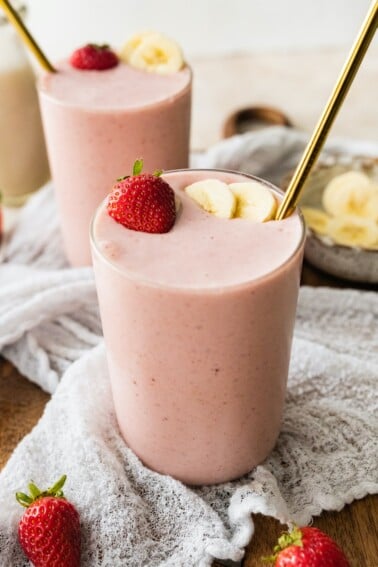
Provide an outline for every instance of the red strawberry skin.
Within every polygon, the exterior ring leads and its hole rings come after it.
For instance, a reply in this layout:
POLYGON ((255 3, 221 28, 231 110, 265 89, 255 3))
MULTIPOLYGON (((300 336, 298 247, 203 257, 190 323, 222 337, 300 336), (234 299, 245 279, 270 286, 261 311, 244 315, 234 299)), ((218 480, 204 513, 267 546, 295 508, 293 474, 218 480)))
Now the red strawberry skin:
POLYGON ((149 174, 141 174, 126 178, 116 183, 113 187, 113 192, 109 195, 107 205, 108 214, 119 223, 132 230, 150 233, 166 233, 171 229, 175 221, 176 217, 175 197, 173 189, 161 177, 149 174))
POLYGON ((291 545, 280 551, 274 564, 277 567, 350 567, 350 564, 342 551, 330 537, 318 529, 313 527, 299 528, 302 534, 302 542, 303 546, 291 545))
POLYGON ((74 506, 63 498, 51 496, 39 498, 27 508, 19 523, 18 532, 19 541, 25 554, 35 567, 80 567, 80 524, 79 515, 74 506))
POLYGON ((106 45, 87 44, 73 52, 70 58, 70 64, 77 69, 86 70, 106 70, 115 67, 119 62, 118 56, 106 45))

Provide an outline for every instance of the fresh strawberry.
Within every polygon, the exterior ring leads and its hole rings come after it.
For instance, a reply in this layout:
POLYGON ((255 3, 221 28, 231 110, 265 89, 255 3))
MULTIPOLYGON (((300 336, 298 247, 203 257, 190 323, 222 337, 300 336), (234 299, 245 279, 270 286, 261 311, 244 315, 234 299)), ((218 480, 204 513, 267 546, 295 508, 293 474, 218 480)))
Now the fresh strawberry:
POLYGON ((274 549, 274 555, 270 557, 264 558, 264 562, 274 564, 274 567, 351 567, 345 555, 335 542, 327 535, 318 529, 313 527, 295 527, 291 532, 282 534, 279 539, 278 544, 274 549))
POLYGON ((104 70, 109 69, 118 65, 119 61, 118 57, 114 51, 112 51, 108 45, 87 44, 73 52, 70 58, 70 62, 73 67, 84 70, 104 70))
POLYGON ((43 492, 33 483, 29 483, 30 496, 23 493, 16 493, 16 499, 21 505, 27 508, 19 522, 18 533, 19 541, 24 552, 35 567, 80 567, 80 522, 79 515, 74 506, 66 500, 62 491, 67 476, 63 476, 55 485, 43 492))
POLYGON ((169 184, 160 177, 162 171, 158 171, 153 174, 142 174, 143 160, 135 160, 133 171, 133 175, 118 179, 108 198, 107 208, 109 215, 119 223, 132 230, 151 233, 167 233, 172 227, 176 218, 175 195, 169 184))

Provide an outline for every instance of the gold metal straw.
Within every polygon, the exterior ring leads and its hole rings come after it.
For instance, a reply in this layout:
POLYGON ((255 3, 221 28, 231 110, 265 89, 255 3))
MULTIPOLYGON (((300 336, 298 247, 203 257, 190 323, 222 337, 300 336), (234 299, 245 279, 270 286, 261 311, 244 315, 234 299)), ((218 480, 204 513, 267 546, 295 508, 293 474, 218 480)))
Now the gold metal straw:
POLYGON ((11 5, 8 0, 0 0, 0 7, 3 9, 9 20, 14 26, 24 42, 27 46, 32 52, 35 56, 40 64, 46 71, 51 72, 56 72, 56 70, 44 54, 28 30, 17 12, 11 5))
POLYGON ((378 23, 378 0, 374 0, 372 4, 358 36, 354 44, 335 87, 311 138, 298 165, 276 214, 276 220, 281 220, 290 214, 297 204, 303 186, 312 168, 316 161, 335 118, 352 83, 376 30, 378 23))

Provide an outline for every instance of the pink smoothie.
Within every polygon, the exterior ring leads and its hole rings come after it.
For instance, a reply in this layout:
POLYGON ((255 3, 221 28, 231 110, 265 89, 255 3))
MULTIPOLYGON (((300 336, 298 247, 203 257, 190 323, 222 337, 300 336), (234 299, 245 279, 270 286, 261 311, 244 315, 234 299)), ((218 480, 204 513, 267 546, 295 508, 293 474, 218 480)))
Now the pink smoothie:
POLYGON ((187 67, 176 73, 164 75, 142 71, 120 62, 117 67, 103 71, 85 71, 74 69, 67 61, 57 65, 58 73, 43 75, 39 82, 39 93, 44 127, 67 257, 72 265, 90 265, 90 253, 88 237, 88 226, 96 207, 108 192, 116 177, 131 173, 135 158, 143 157, 146 170, 179 168, 188 166, 191 93, 191 70, 187 67))
POLYGON ((94 218, 92 229, 92 253, 116 413, 121 431, 126 441, 146 465, 159 472, 169 474, 189 484, 217 483, 241 476, 263 460, 273 448, 279 433, 284 402, 303 248, 303 224, 297 213, 284 220, 258 223, 243 219, 220 219, 204 211, 183 192, 184 187, 201 179, 218 178, 227 183, 249 180, 246 176, 230 172, 184 170, 163 175, 180 198, 182 206, 173 229, 165 234, 150 234, 128 230, 108 216, 104 202, 94 218))

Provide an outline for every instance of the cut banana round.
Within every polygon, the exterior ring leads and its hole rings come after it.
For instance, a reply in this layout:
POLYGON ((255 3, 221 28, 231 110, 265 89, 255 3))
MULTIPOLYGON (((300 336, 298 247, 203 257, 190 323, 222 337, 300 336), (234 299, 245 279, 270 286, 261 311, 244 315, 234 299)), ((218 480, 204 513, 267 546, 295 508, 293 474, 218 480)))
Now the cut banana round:
POLYGON ((142 42, 143 40, 152 35, 156 34, 156 32, 148 30, 146 30, 135 34, 125 43, 119 53, 120 59, 126 63, 128 63, 131 55, 142 42))
POLYGON ((337 176, 329 182, 324 191, 323 196, 323 205, 326 211, 333 216, 348 215, 354 215, 369 218, 369 208, 368 203, 374 193, 374 189, 368 176, 361 172, 355 171, 348 171, 350 172, 337 176))
POLYGON ((315 231, 316 233, 324 235, 328 234, 328 225, 331 217, 322 210, 311 207, 301 207, 302 214, 308 227, 315 231))
POLYGON ((365 218, 353 216, 340 216, 330 219, 328 226, 328 234, 336 243, 348 246, 352 246, 364 248, 373 248, 378 247, 378 226, 373 220, 365 218))
POLYGON ((170 74, 178 71, 184 66, 184 60, 181 48, 175 41, 159 33, 145 32, 144 34, 140 34, 131 39, 125 46, 122 51, 124 59, 126 62, 135 67, 143 70, 160 74, 170 74))
POLYGON ((233 217, 236 209, 236 199, 232 191, 230 190, 228 185, 216 179, 208 179, 193 183, 185 188, 185 192, 202 208, 208 212, 213 214, 218 217, 229 219, 233 217))
POLYGON ((277 203, 275 198, 270 190, 259 182, 252 181, 250 182, 242 182, 229 184, 229 188, 236 198, 236 210, 234 216, 238 218, 243 218, 258 222, 265 222, 274 218, 277 207, 277 203))

